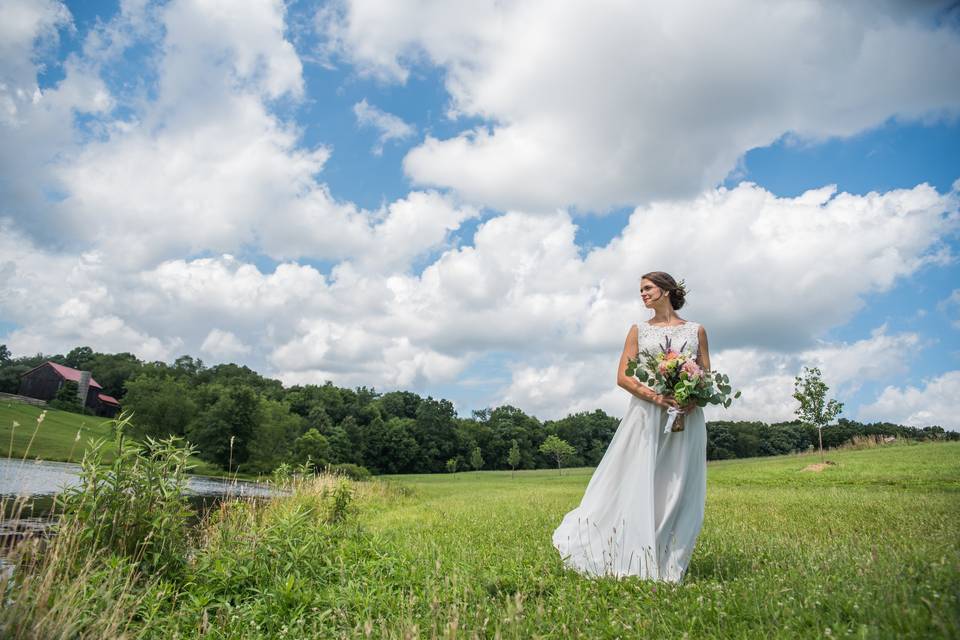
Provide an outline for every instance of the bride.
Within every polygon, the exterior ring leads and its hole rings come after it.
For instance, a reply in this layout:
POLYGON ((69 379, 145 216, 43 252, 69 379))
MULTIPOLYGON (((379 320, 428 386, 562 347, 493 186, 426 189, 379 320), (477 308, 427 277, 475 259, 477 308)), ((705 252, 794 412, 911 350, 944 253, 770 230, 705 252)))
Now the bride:
POLYGON ((651 320, 630 326, 618 366, 616 383, 632 395, 627 411, 590 480, 579 506, 566 514, 551 538, 566 566, 587 575, 636 576, 647 579, 681 582, 703 522, 706 490, 706 428, 702 409, 692 404, 680 408, 672 397, 660 395, 624 372, 629 359, 645 349, 657 353, 667 337, 676 351, 685 344, 705 371, 710 366, 705 329, 700 324, 682 319, 676 313, 684 304, 686 292, 669 274, 660 271, 644 274, 639 285, 644 306, 655 311, 651 320), (676 425, 666 429, 670 407, 682 412, 676 425))

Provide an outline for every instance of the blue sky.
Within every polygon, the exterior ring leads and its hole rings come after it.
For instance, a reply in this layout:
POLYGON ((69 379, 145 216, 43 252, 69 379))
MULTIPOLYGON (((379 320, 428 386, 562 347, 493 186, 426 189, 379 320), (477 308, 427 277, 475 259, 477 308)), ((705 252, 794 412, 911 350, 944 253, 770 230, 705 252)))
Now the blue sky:
POLYGON ((250 0, 242 6, 212 2, 44 2, 11 2, 3 48, 0 135, 8 177, 0 187, 6 261, 0 259, 0 337, 15 353, 58 352, 79 344, 167 360, 188 352, 211 362, 238 361, 285 380, 408 389, 453 399, 461 413, 507 401, 543 418, 599 407, 619 416, 627 399, 611 382, 626 328, 644 315, 636 300, 636 278, 646 270, 671 270, 692 289, 689 316, 707 326, 715 362, 744 386, 744 403, 717 417, 788 419, 792 378, 805 365, 820 365, 851 418, 958 427, 960 385, 960 278, 956 186, 960 173, 960 47, 955 10, 934 3, 915 9, 810 4, 806 23, 768 6, 767 24, 753 24, 756 3, 735 3, 721 16, 707 3, 697 10, 595 6, 584 29, 576 10, 543 2, 481 3, 456 13, 439 4, 250 0), (663 25, 680 30, 692 46, 680 48, 663 25), (803 194, 830 186, 836 191, 817 199, 803 194), (522 27, 531 11, 541 16, 533 27, 522 27))

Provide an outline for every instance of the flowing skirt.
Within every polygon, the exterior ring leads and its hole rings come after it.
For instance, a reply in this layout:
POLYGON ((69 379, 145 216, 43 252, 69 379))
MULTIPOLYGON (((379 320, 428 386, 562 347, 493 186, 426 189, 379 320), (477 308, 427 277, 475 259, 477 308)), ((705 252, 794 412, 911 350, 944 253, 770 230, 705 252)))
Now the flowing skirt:
POLYGON ((638 576, 646 579, 681 582, 703 523, 706 489, 706 430, 703 411, 699 407, 686 414, 684 431, 663 433, 667 418, 667 410, 632 396, 628 410, 589 482, 579 506, 565 515, 551 538, 566 566, 588 576, 638 576))

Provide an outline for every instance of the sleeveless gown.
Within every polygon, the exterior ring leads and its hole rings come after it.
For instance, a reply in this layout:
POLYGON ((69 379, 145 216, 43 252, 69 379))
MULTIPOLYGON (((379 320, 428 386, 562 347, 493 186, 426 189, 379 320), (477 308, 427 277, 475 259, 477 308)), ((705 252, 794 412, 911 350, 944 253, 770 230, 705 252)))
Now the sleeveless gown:
MULTIPOLYGON (((552 541, 566 566, 588 576, 636 577, 680 583, 685 573, 703 522, 706 490, 706 430, 703 411, 699 406, 685 415, 684 431, 664 433, 668 410, 631 395, 628 409, 588 484, 579 506, 567 513, 553 534, 552 541)), ((675 350, 687 341, 687 348, 698 355, 698 324, 688 321, 682 325, 662 327, 639 323, 638 347, 656 352, 668 335, 675 350)))

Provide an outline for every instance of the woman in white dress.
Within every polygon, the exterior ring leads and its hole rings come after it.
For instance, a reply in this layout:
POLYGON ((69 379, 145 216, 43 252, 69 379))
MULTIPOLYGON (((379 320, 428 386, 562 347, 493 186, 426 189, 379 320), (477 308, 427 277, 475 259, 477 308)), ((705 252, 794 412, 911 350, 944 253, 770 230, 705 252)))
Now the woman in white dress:
POLYGON ((617 384, 631 394, 628 409, 588 484, 579 506, 566 514, 551 538, 566 566, 588 576, 636 576, 647 579, 680 582, 684 575, 703 522, 706 490, 706 428, 702 409, 692 404, 680 408, 672 397, 660 395, 625 372, 627 361, 644 349, 657 352, 668 336, 675 351, 685 344, 705 371, 710 367, 705 329, 700 324, 680 318, 675 311, 683 306, 686 293, 668 273, 652 272, 642 276, 640 291, 645 306, 654 311, 652 319, 630 326, 617 369, 617 384), (665 431, 671 406, 681 411, 681 424, 665 431))

